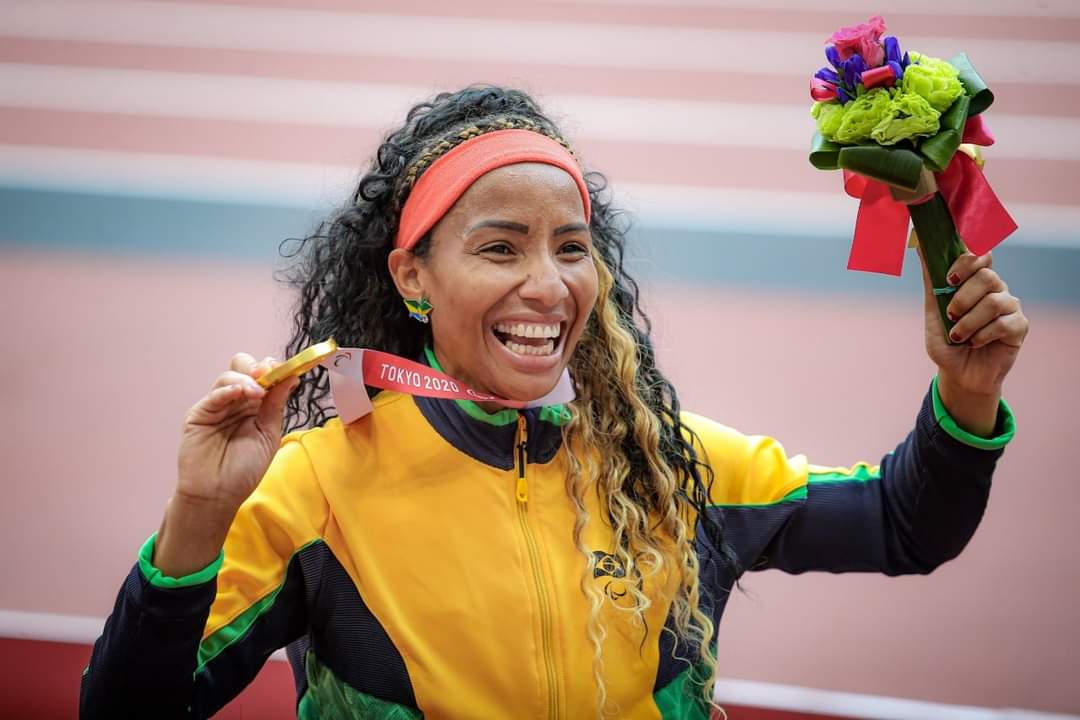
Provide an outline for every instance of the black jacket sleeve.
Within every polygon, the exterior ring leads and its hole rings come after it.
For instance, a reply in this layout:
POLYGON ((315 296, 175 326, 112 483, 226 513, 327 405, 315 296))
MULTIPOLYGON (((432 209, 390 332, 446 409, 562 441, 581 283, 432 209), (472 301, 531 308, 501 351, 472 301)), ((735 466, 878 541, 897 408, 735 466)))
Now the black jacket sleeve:
POLYGON ((1014 420, 1007 403, 1001 402, 995 438, 980 439, 961 430, 943 409, 934 385, 925 397, 911 433, 875 467, 861 464, 851 468, 827 468, 809 465, 806 485, 779 502, 757 507, 724 507, 726 529, 746 570, 775 568, 794 573, 814 570, 835 572, 874 571, 890 575, 928 573, 959 554, 975 532, 985 509, 995 466, 1014 430, 1014 420))
MULTIPOLYGON (((202 639, 217 589, 217 578, 186 586, 162 587, 151 581, 136 563, 123 584, 101 637, 95 643, 90 662, 83 675, 80 696, 80 718, 209 718, 249 684, 273 652, 304 634, 307 628, 304 577, 298 557, 289 565, 284 582, 264 611, 223 643, 225 647, 209 658, 202 639)), ((259 612, 264 607, 256 605, 251 610, 259 612)))
POLYGON ((175 718, 198 719, 210 717, 252 681, 266 660, 274 652, 307 632, 309 601, 317 591, 321 569, 315 549, 325 527, 327 508, 305 451, 299 442, 284 442, 255 493, 243 504, 232 524, 222 553, 212 565, 184 578, 166 578, 152 563, 154 537, 147 541, 121 589, 82 679, 79 716, 84 719, 175 718))

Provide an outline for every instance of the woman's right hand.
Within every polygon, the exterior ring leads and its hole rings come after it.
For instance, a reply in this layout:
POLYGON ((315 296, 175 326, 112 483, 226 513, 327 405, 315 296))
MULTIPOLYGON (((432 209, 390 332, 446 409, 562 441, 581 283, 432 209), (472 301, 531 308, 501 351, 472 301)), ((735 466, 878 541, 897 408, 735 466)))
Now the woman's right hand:
POLYGON ((191 408, 185 416, 178 458, 177 486, 155 545, 154 565, 167 576, 180 577, 205 567, 219 552, 236 511, 258 485, 280 444, 283 411, 289 395, 299 382, 294 376, 265 391, 255 380, 278 364, 271 357, 257 363, 251 355, 240 353, 232 357, 229 369, 218 376, 208 393, 191 408))
POLYGON ((298 378, 290 378, 266 391, 254 380, 279 364, 269 357, 258 363, 250 354, 238 353, 231 360, 230 369, 219 375, 208 394, 196 403, 185 416, 178 458, 177 498, 202 505, 235 511, 256 488, 280 443, 283 411, 290 392, 298 382, 298 378))

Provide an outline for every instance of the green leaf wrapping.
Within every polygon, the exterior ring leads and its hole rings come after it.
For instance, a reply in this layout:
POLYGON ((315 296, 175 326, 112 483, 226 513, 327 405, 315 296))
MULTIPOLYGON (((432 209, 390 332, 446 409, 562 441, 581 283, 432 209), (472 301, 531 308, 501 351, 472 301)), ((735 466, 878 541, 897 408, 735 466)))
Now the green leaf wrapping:
POLYGON ((838 155, 843 146, 825 139, 820 132, 815 132, 812 138, 812 143, 809 158, 811 164, 816 168, 820 170, 834 170, 839 169, 838 160, 838 155))
POLYGON ((840 167, 888 184, 912 190, 918 187, 924 159, 917 153, 904 148, 873 145, 859 145, 842 148, 838 154, 837 162, 840 167))
POLYGON ((940 131, 932 137, 925 140, 920 144, 919 151, 925 157, 927 167, 934 172, 942 172, 949 164, 962 141, 964 129, 968 117, 971 98, 962 94, 940 118, 940 131))
MULTIPOLYGON (((945 289, 950 287, 947 281, 948 270, 953 264, 966 250, 957 232, 955 225, 943 196, 936 192, 931 199, 923 203, 908 206, 910 214, 934 289, 945 289)), ((951 292, 935 293, 935 297, 944 328, 946 341, 952 344, 948 334, 954 325, 947 315, 947 308, 955 293, 951 292)))
POLYGON ((977 115, 989 108, 994 99, 993 94, 971 63, 966 54, 961 52, 949 61, 959 72, 959 79, 965 89, 965 94, 971 98, 971 103, 968 112, 969 116, 977 115))

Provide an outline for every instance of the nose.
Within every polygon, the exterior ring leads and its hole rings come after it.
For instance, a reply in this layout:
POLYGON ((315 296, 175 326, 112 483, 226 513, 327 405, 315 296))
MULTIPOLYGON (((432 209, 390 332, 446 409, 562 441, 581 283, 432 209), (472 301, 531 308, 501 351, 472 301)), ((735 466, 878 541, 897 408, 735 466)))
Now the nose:
POLYGON ((518 290, 523 299, 536 301, 544 307, 549 308, 553 307, 569 295, 569 289, 561 273, 556 258, 549 252, 533 253, 526 267, 527 277, 518 290))

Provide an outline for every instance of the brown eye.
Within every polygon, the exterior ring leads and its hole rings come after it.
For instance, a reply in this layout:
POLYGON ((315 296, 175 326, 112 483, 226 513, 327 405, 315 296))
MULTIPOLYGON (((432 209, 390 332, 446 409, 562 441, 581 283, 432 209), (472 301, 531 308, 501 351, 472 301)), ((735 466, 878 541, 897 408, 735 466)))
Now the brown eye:
POLYGON ((484 247, 479 251, 484 254, 507 255, 512 254, 513 250, 507 243, 496 243, 484 247))

